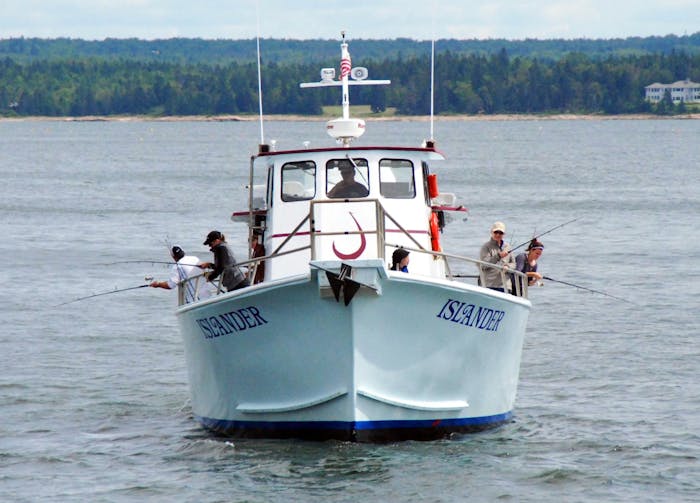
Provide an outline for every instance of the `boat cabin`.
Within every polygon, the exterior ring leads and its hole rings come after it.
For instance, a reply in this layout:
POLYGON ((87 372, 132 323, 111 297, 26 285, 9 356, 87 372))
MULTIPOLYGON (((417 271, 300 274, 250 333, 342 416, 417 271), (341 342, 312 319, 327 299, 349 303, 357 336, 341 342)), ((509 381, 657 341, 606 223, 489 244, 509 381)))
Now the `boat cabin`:
MULTIPOLYGON (((234 220, 249 219, 252 237, 262 244, 266 255, 275 255, 275 259, 265 262, 264 280, 269 281, 296 275, 308 274, 310 260, 331 261, 380 259, 390 264, 392 252, 398 247, 439 251, 439 233, 435 203, 431 196, 429 162, 445 159, 435 148, 357 147, 271 152, 262 152, 252 160, 252 168, 256 173, 264 172, 266 177, 264 200, 254 197, 253 212, 234 215, 234 220)), ((409 272, 431 276, 445 274, 443 260, 431 254, 415 253, 411 255, 409 272)))

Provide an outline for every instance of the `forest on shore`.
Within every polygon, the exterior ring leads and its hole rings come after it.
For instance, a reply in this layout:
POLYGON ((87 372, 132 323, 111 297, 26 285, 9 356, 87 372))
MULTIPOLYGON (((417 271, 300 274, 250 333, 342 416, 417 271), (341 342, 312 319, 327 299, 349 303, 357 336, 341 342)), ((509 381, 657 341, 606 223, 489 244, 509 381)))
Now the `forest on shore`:
MULTIPOLYGON (((168 39, 164 40, 114 39, 101 40, 14 38, 0 40, 0 117, 118 116, 122 115, 167 116, 253 114, 258 112, 258 75, 255 40, 168 39)), ((656 82, 669 83, 681 80, 700 82, 700 32, 692 35, 602 40, 439 40, 435 42, 434 109, 436 114, 619 114, 642 113, 671 114, 698 110, 694 104, 673 104, 669 96, 655 106, 644 100, 644 87, 656 82)), ((351 103, 369 105, 376 115, 391 110, 400 115, 425 115, 430 111, 431 43, 406 39, 349 41, 353 67, 367 67, 370 79, 391 79, 391 86, 360 86, 351 88, 351 103)), ((263 101, 266 114, 321 115, 324 106, 339 105, 338 89, 299 89, 299 83, 320 80, 319 72, 322 67, 335 68, 339 75, 339 42, 332 40, 295 40, 261 39, 263 101)))

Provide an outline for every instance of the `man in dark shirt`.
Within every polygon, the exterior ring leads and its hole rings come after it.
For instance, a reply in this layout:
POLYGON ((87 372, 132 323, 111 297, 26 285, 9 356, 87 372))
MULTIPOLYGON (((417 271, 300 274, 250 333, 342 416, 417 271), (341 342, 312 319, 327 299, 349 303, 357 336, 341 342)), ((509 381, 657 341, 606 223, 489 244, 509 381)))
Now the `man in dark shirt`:
POLYGON ((339 169, 341 174, 342 180, 335 185, 327 194, 329 198, 342 198, 365 197, 368 195, 369 191, 365 186, 354 179, 355 175, 355 168, 350 165, 341 165, 339 169))

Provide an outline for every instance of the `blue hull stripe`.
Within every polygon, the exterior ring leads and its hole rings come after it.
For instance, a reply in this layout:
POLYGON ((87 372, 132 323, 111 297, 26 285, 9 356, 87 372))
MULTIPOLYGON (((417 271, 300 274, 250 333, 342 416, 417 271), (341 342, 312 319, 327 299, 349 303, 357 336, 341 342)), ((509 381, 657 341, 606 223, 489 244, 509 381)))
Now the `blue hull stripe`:
POLYGON ((502 414, 471 418, 463 418, 419 420, 359 421, 355 422, 333 421, 304 422, 286 421, 269 422, 263 421, 240 421, 215 419, 198 416, 196 418, 203 426, 220 434, 242 437, 298 437, 352 439, 373 438, 379 434, 382 438, 412 438, 416 436, 424 438, 438 438, 453 432, 467 432, 478 431, 494 427, 512 419, 512 411, 502 414))
POLYGON ((493 423, 500 424, 512 418, 512 412, 491 416, 478 417, 474 418, 466 418, 446 419, 402 421, 361 421, 355 423, 355 429, 360 430, 368 430, 379 429, 383 430, 401 428, 432 428, 437 426, 442 427, 479 426, 488 425, 493 423))

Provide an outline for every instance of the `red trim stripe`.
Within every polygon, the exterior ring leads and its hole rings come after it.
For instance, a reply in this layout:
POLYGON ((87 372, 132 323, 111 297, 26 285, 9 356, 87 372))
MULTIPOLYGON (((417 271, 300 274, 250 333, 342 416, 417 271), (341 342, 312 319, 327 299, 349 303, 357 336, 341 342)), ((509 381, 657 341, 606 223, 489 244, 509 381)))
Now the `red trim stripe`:
MULTIPOLYGON (((408 230, 407 232, 410 234, 424 234, 429 235, 429 231, 425 230, 408 230)), ((273 234, 270 238, 285 238, 291 235, 291 233, 282 233, 278 234, 273 234)), ((388 229, 384 232, 391 233, 403 233, 403 231, 396 229, 388 229)), ((302 232, 297 232, 295 235, 300 236, 310 235, 311 233, 307 231, 302 232)), ((316 232, 321 232, 320 230, 316 232)))

